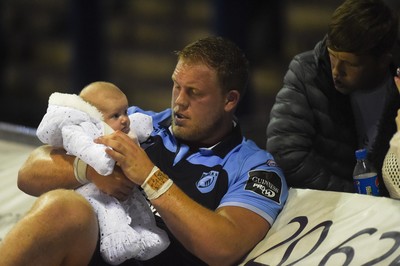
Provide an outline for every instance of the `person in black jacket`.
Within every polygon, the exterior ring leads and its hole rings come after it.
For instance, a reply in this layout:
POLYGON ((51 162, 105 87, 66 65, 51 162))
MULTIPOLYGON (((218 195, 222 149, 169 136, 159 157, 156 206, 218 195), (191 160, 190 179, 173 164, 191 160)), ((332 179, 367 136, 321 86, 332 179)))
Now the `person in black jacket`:
POLYGON ((381 175, 382 162, 389 147, 389 142, 396 130, 395 117, 400 104, 400 98, 393 79, 399 61, 395 54, 399 50, 398 33, 398 18, 395 11, 391 9, 381 0, 347 0, 335 10, 331 19, 326 36, 315 46, 314 50, 302 53, 294 57, 284 78, 283 87, 278 93, 270 114, 270 121, 267 127, 267 150, 271 152, 279 166, 284 170, 289 186, 293 187, 346 192, 354 192, 352 174, 355 163, 355 149, 368 148, 368 157, 377 169, 383 195, 387 195, 387 191, 384 187, 381 175))

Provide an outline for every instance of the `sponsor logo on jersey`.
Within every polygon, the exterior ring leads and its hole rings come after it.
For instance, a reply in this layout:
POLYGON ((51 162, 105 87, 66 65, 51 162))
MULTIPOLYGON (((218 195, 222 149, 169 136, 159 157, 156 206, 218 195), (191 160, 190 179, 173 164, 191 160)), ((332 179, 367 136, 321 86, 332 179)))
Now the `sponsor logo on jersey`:
POLYGON ((248 190, 265 197, 274 201, 280 204, 280 199, 282 184, 280 177, 274 172, 270 172, 265 170, 254 170, 249 172, 249 177, 246 183, 245 190, 248 190))
POLYGON ((207 173, 203 172, 203 173, 200 179, 196 182, 196 186, 198 190, 202 193, 207 193, 213 190, 216 183, 217 177, 218 179, 219 172, 215 171, 211 171, 207 173))

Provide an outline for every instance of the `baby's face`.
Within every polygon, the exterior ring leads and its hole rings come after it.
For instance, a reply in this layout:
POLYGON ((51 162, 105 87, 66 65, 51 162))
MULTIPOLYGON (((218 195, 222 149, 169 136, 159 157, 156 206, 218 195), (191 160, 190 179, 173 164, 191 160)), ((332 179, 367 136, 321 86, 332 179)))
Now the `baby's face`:
POLYGON ((128 102, 126 97, 117 97, 113 98, 104 99, 102 107, 99 108, 102 113, 104 118, 104 122, 108 124, 115 131, 119 130, 125 133, 129 133, 130 129, 130 121, 127 112, 128 106, 128 102))

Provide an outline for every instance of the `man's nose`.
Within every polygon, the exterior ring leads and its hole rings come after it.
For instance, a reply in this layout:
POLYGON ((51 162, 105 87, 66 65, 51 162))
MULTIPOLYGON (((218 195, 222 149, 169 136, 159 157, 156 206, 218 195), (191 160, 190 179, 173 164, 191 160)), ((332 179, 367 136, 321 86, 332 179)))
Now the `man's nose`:
POLYGON ((336 60, 332 65, 332 76, 335 78, 342 76, 344 73, 343 68, 343 64, 340 60, 336 60))
POLYGON ((175 104, 179 106, 186 107, 188 106, 188 101, 185 93, 181 91, 176 97, 174 103, 175 101, 175 104))

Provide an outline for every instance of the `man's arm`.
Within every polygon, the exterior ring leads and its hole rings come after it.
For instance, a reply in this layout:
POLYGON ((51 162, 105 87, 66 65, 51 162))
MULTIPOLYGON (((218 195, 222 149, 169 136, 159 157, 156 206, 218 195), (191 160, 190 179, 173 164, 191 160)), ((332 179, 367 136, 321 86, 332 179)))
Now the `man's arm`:
POLYGON ((270 228, 270 224, 263 218, 257 214, 244 208, 238 207, 223 207, 216 210, 212 211, 200 205, 191 199, 174 184, 170 189, 158 198, 151 201, 173 234, 187 249, 210 265, 231 265, 239 262, 258 242, 262 240, 270 228))
MULTIPOLYGON (((48 191, 59 188, 74 189, 82 185, 75 178, 74 174, 73 163, 75 156, 67 155, 65 150, 61 148, 55 148, 49 145, 45 145, 39 147, 32 152, 20 169, 18 175, 18 187, 27 194, 34 196, 38 196, 48 191)), ((131 181, 126 178, 119 167, 115 167, 114 172, 108 176, 99 175, 92 167, 87 166, 87 179, 94 183, 102 191, 121 200, 126 199, 131 192, 134 185, 131 181)))
POLYGON ((75 178, 72 165, 75 158, 74 156, 68 156, 63 148, 54 148, 48 145, 44 145, 35 149, 29 156, 18 172, 18 187, 24 192, 33 196, 38 196, 48 191, 59 188, 73 189, 81 185, 75 178))

